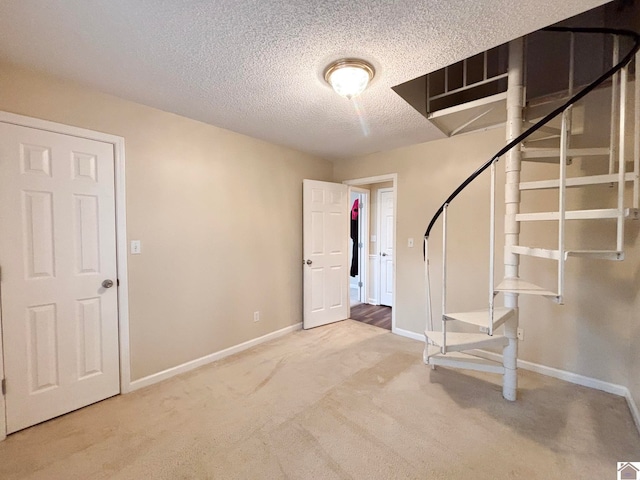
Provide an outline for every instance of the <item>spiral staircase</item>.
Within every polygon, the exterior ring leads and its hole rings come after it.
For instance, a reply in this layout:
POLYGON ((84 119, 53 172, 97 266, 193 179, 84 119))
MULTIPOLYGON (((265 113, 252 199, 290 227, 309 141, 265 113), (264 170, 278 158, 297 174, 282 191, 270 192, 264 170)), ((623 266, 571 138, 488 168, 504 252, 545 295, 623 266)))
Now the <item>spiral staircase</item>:
MULTIPOLYGON (((547 98, 525 100, 524 69, 524 39, 509 43, 507 71, 496 75, 498 81, 508 78, 506 90, 430 113, 431 120, 450 135, 473 128, 473 124, 506 113, 507 144, 493 157, 482 165, 446 199, 431 220, 424 236, 426 292, 428 316, 424 360, 426 364, 503 374, 503 397, 515 401, 517 385, 518 299, 520 295, 540 296, 559 304, 565 301, 565 273, 569 256, 614 261, 624 261, 625 226, 628 221, 640 219, 640 82, 633 81, 640 63, 640 36, 633 31, 602 28, 576 28, 550 27, 545 34, 570 37, 570 63, 566 88, 547 98), (455 199, 465 188, 486 171, 491 176, 490 207, 490 241, 487 304, 475 311, 451 312, 447 309, 447 215, 455 199), (576 86, 575 45, 588 36, 602 36, 610 47, 611 67, 586 86, 576 86), (604 92, 609 95, 610 107, 607 145, 584 145, 584 126, 595 120, 576 112, 582 102, 604 92), (574 248, 567 240, 567 223, 579 220, 605 223, 604 228, 614 228, 612 245, 596 249, 574 248), (433 323, 429 257, 429 236, 439 219, 442 225, 441 322, 438 329, 433 323), (504 252, 504 279, 495 282, 496 222, 496 165, 504 156, 506 165, 505 207, 504 252), (525 256, 555 264, 557 280, 553 286, 539 286, 520 276, 520 258, 525 256), (597 208, 571 209, 567 199, 568 189, 588 189, 598 185, 610 186, 610 198, 597 208), (529 230, 548 223, 554 223, 558 234, 548 246, 521 244, 520 231, 525 224, 529 230), (538 211, 526 192, 557 191, 557 203, 550 211, 538 211), (522 175, 532 164, 554 164, 555 177, 522 182, 522 175), (503 348, 503 362, 492 361, 478 349, 503 348), (471 325, 479 333, 461 333, 452 324, 471 325), (590 166, 576 174, 570 167, 576 159, 590 166)), ((457 94, 478 86, 466 83, 453 92, 457 94)), ((488 84, 485 54, 484 77, 479 85, 488 84)), ((447 91, 433 96, 440 101, 446 97, 447 91)))

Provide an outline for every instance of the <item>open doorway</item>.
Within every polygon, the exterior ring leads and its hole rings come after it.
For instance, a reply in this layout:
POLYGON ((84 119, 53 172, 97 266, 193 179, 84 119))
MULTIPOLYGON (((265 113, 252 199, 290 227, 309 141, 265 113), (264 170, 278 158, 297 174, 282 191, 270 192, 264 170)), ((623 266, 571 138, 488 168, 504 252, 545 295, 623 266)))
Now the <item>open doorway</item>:
POLYGON ((367 291, 365 287, 366 275, 366 264, 368 257, 369 244, 367 240, 369 236, 369 198, 370 190, 356 187, 350 187, 350 232, 349 257, 350 279, 349 278, 350 304, 351 308, 367 303, 367 291))
POLYGON ((395 324, 393 308, 395 300, 395 256, 396 174, 352 180, 342 182, 350 186, 351 227, 350 236, 350 318, 382 328, 393 331, 395 324))

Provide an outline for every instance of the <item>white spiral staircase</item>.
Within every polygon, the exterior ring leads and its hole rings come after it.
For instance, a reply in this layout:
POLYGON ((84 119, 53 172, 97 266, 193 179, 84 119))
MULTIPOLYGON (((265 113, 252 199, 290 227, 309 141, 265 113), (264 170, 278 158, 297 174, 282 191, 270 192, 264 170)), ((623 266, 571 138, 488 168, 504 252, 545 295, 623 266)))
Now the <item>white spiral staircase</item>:
MULTIPOLYGON (((618 261, 624 260, 625 222, 640 219, 640 81, 631 82, 631 69, 640 65, 640 37, 633 32, 600 28, 588 29, 551 28, 552 35, 571 35, 571 44, 569 76, 566 91, 552 100, 524 108, 523 39, 509 43, 508 89, 505 96, 507 116, 507 145, 466 180, 442 205, 431 221, 425 235, 425 269, 428 315, 424 360, 427 364, 504 374, 503 394, 506 399, 515 400, 517 384, 518 295, 539 295, 559 304, 564 304, 566 261, 571 256, 618 261), (482 310, 464 312, 450 312, 447 308, 447 212, 456 196, 487 169, 491 176, 490 207, 490 241, 487 304, 482 310), (612 68, 581 90, 574 87, 574 48, 581 35, 612 35, 612 68), (611 109, 608 144, 582 147, 576 134, 574 111, 579 102, 589 95, 610 90, 611 109), (432 228, 441 214, 443 231, 441 321, 439 330, 432 324, 428 241, 432 228), (615 241, 604 249, 579 249, 567 244, 567 223, 575 220, 587 220, 607 223, 603 228, 615 228, 615 241), (506 159, 504 266, 505 277, 495 285, 496 164, 504 154, 506 159), (538 286, 520 276, 519 266, 522 255, 555 262, 557 269, 557 280, 554 286, 538 286), (588 189, 594 185, 607 185, 611 187, 611 203, 588 209, 568 209, 567 189, 588 189), (530 230, 542 222, 557 224, 557 234, 552 248, 520 244, 520 228, 527 223, 530 230), (555 178, 522 182, 521 173, 533 162, 553 163, 557 166, 555 178), (552 211, 536 212, 536 205, 528 204, 527 192, 554 190, 558 193, 557 207, 552 211), (503 359, 501 363, 489 359, 477 350, 489 347, 503 348, 503 359), (591 166, 586 170, 597 174, 577 175, 568 167, 577 157, 591 166), (450 332, 452 323, 472 325, 479 333, 450 332), (632 39, 634 46, 620 59, 620 39, 632 39), (629 102, 630 88, 634 88, 633 103, 629 102), (496 304, 501 298, 503 306, 496 304)), ((584 125, 593 120, 586 116, 579 119, 584 125)), ((474 118, 482 118, 484 114, 474 114, 474 118)))

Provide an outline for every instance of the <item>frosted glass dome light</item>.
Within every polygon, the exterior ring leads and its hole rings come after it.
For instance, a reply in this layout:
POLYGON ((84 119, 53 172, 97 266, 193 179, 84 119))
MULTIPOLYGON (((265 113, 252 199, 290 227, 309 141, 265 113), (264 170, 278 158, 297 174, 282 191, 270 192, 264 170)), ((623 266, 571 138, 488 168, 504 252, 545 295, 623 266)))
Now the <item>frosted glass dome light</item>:
POLYGON ((355 97, 362 93, 366 88, 374 76, 374 69, 370 64, 362 60, 352 59, 343 59, 335 62, 328 67, 325 72, 325 79, 332 87, 336 93, 348 99, 355 97))

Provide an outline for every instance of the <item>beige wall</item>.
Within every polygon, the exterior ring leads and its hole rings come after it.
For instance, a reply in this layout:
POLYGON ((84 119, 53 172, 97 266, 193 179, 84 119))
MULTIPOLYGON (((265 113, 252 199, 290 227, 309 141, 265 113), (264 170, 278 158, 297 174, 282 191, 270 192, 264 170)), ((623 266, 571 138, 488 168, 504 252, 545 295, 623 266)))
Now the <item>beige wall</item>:
MULTIPOLYGON (((143 255, 129 257, 132 372, 134 380, 301 321, 301 179, 330 180, 332 167, 328 162, 297 152, 7 65, 0 65, 0 109, 122 136, 126 139, 128 238, 143 240, 143 255), (252 313, 260 309, 263 320, 254 324, 252 313)), ((568 267, 566 306, 557 306, 540 298, 522 298, 521 323, 527 336, 521 346, 521 358, 627 386, 640 405, 640 288, 639 223, 627 222, 627 261, 618 263, 571 258, 568 267)), ((432 213, 461 181, 505 142, 502 129, 409 147, 340 162, 333 169, 334 181, 398 173, 397 264, 397 326, 420 333, 425 325, 422 249, 419 243, 432 213), (407 248, 407 237, 416 239, 415 248, 407 248)), ((481 308, 486 302, 488 180, 482 179, 461 195, 450 211, 450 310, 481 308)), ((433 298, 439 298, 441 227, 439 222, 431 238, 433 298)), ((524 260, 523 277, 545 284, 553 281, 553 270, 524 260)), ((611 235, 597 228, 571 233, 570 239, 600 239, 611 235)), ((589 205, 594 197, 572 197, 572 206, 589 205)), ((438 300, 433 313, 439 318, 438 300)))
MULTIPOLYGON (((572 258, 567 265, 566 305, 558 306, 543 298, 521 297, 521 325, 525 330, 525 341, 520 343, 520 358, 618 384, 629 385, 639 401, 640 382, 638 378, 640 333, 640 260, 639 223, 628 221, 627 226, 627 259, 624 263, 572 258)), ((454 188, 504 144, 504 129, 447 139, 343 161, 335 164, 334 175, 336 180, 393 173, 398 173, 397 264, 397 291, 396 318, 398 328, 421 333, 425 327, 424 288, 422 250, 419 243, 412 249, 406 246, 408 237, 421 238, 432 215, 454 188)), ((488 198, 488 174, 463 192, 450 209, 448 311, 484 308, 487 302, 488 198)), ((583 248, 615 238, 615 226, 602 227, 582 223, 570 228, 568 242, 574 248, 583 248)), ((439 329, 441 249, 442 222, 439 220, 431 236, 432 283, 436 324, 439 329)), ((554 288, 555 270, 551 262, 526 258, 522 262, 521 277, 554 288)), ((611 196, 611 189, 605 186, 589 193, 574 191, 570 194, 570 208, 594 208, 594 199, 611 196)), ((557 235, 552 227, 540 225, 542 233, 526 232, 522 236, 533 242, 557 235)), ((554 203, 552 191, 534 200, 536 211, 544 211, 545 205, 554 203)), ((499 209, 497 238, 502 239, 502 208, 499 209)), ((497 280, 502 277, 500 248, 497 254, 497 280)), ((505 183, 501 163, 498 185, 505 183)), ((572 168, 577 169, 592 168, 577 162, 572 168)), ((529 171, 528 175, 541 175, 549 172, 529 171)), ((498 202, 503 200, 503 192, 498 191, 498 202)))
POLYGON ((125 137, 126 155, 128 238, 142 240, 142 255, 129 256, 131 354, 133 379, 137 379, 302 321, 300 260, 302 256, 301 219, 302 178, 325 180, 331 179, 332 168, 329 162, 308 155, 83 88, 73 84, 6 65, 0 65, 0 110, 26 115, 125 137), (260 310, 261 322, 253 323, 253 312, 260 310))

